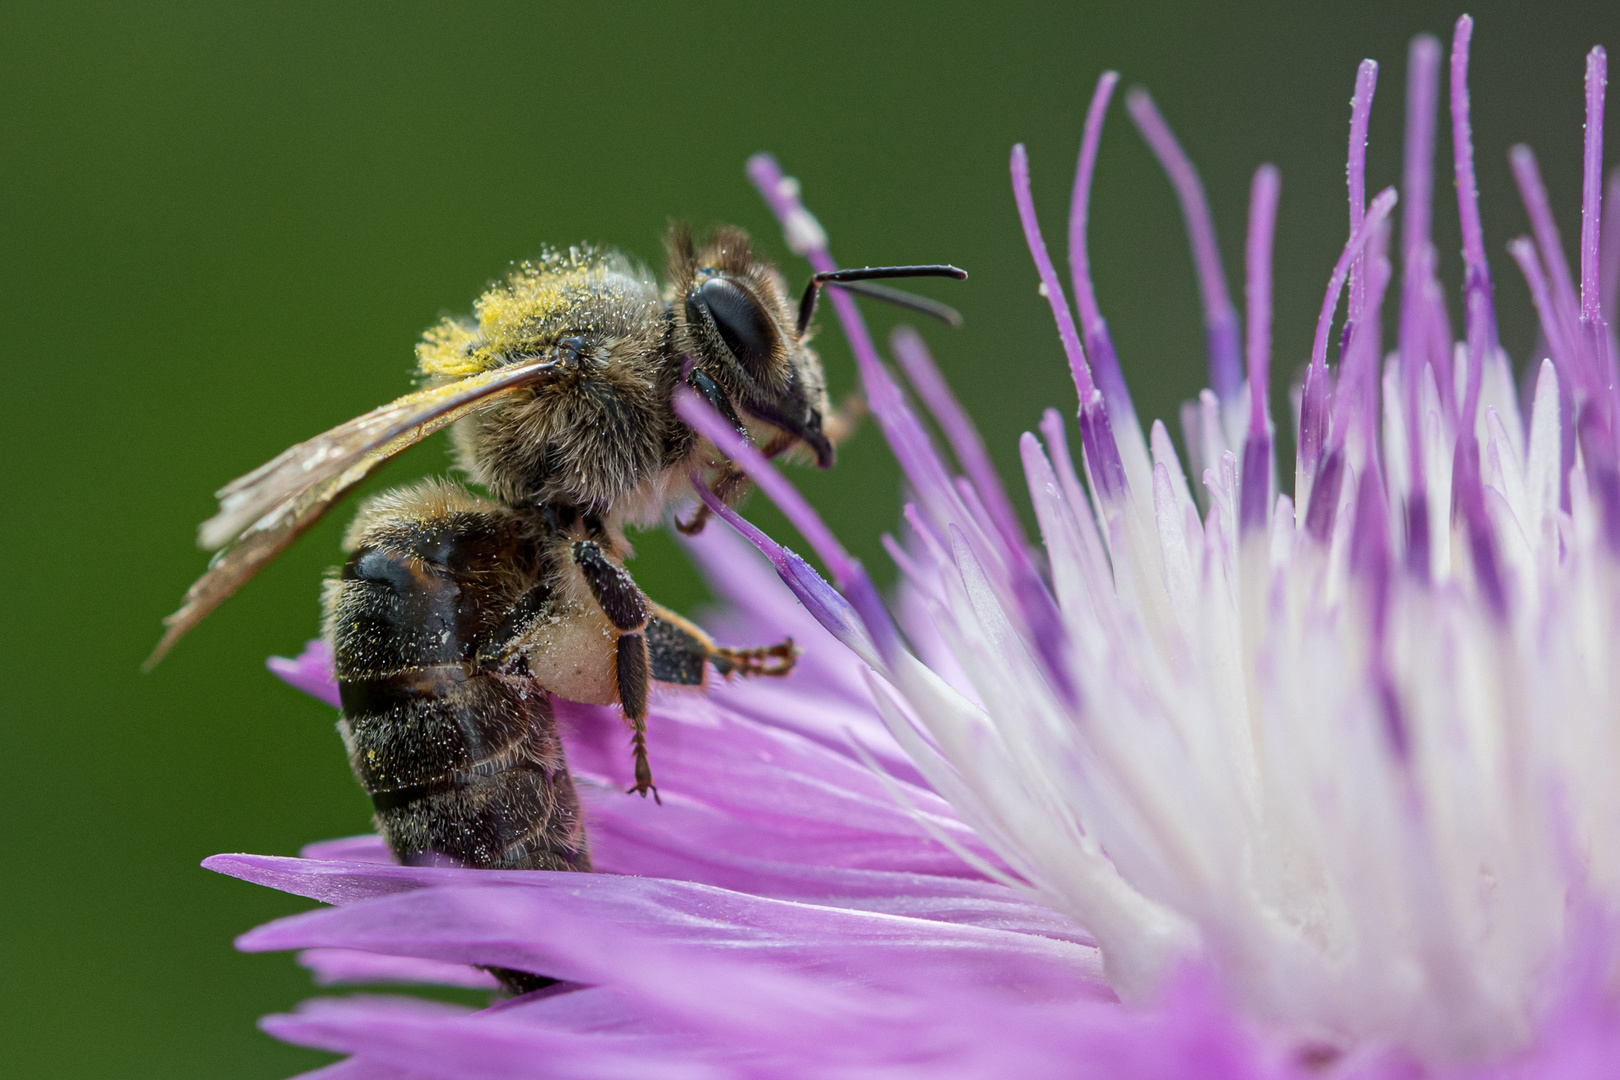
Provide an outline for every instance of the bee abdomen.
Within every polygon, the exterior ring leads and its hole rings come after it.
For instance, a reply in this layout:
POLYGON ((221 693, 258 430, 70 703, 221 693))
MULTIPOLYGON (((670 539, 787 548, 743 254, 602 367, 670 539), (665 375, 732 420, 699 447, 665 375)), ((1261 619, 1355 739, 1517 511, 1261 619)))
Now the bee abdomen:
POLYGON ((528 682, 485 672, 468 677, 455 668, 430 667, 378 679, 339 682, 344 694, 343 729, 353 769, 372 799, 379 828, 404 863, 431 863, 446 855, 463 865, 508 868, 589 869, 576 799, 546 693, 528 682))
POLYGON ((327 629, 333 648, 342 706, 340 728, 356 777, 373 800, 377 827, 403 863, 452 863, 480 867, 589 870, 583 826, 546 691, 528 677, 500 669, 501 637, 511 635, 514 609, 537 606, 538 557, 518 518, 503 511, 422 513, 405 495, 393 494, 387 515, 366 516, 355 550, 326 596, 327 629))
POLYGON ((535 733, 536 726, 550 726, 551 719, 544 693, 485 674, 468 675, 453 668, 451 678, 443 666, 431 666, 379 678, 339 680, 346 735, 355 772, 370 793, 488 774, 533 758, 547 767, 561 765, 561 747, 535 733))
POLYGON ((485 777, 373 794, 377 823, 401 862, 407 865, 445 864, 498 869, 538 869, 587 871, 591 868, 573 788, 565 773, 518 765, 485 777))

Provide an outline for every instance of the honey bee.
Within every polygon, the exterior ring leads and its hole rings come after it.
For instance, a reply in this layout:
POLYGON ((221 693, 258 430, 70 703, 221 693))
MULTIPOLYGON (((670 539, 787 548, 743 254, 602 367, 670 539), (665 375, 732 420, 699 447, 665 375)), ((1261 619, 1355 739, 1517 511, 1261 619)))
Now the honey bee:
MULTIPOLYGON (((625 526, 652 524, 701 477, 728 501, 742 493, 742 476, 673 411, 677 389, 692 388, 770 457, 802 448, 823 468, 832 464, 839 420, 830 410, 820 360, 806 342, 819 288, 831 284, 952 320, 948 307, 869 283, 874 278, 966 275, 950 266, 869 267, 814 275, 795 307, 777 268, 753 253, 743 231, 723 227, 700 247, 680 226, 669 234, 669 287, 616 251, 578 247, 522 264, 478 299, 473 318, 448 318, 427 331, 416 352, 423 388, 297 445, 220 490, 218 513, 199 528, 199 544, 216 552, 206 573, 191 586, 148 666, 382 463, 432 433, 451 426, 459 469, 488 496, 442 479, 390 491, 365 503, 345 538, 346 563, 325 585, 323 633, 333 650, 342 706, 339 726, 354 772, 374 803, 376 826, 402 863, 588 871, 588 846, 551 711, 550 696, 620 707, 632 730, 635 793, 657 795, 647 754, 645 720, 651 683, 703 687, 711 670, 725 677, 786 675, 796 656, 791 640, 759 648, 722 648, 690 622, 648 600, 625 569, 625 526)), ((683 527, 701 528, 701 512, 683 527)))

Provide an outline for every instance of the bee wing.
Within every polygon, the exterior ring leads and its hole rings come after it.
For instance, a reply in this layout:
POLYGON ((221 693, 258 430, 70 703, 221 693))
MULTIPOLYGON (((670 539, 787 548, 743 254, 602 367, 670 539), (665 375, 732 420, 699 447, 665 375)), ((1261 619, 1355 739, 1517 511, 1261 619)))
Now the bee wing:
POLYGON ((348 491, 391 457, 455 421, 488 398, 552 378, 566 362, 551 358, 474 375, 451 384, 409 394, 286 450, 268 463, 219 489, 220 511, 199 527, 199 546, 218 550, 206 572, 189 588, 181 608, 163 620, 168 629, 145 666, 156 664, 174 643, 319 520, 348 491))
POLYGON ((218 490, 219 512, 199 527, 198 546, 212 550, 222 548, 251 529, 263 526, 261 519, 288 504, 302 494, 345 472, 369 455, 385 449, 388 457, 454 421, 472 405, 491 396, 553 377, 563 362, 550 358, 522 365, 499 368, 441 386, 413 392, 292 447, 260 467, 218 490))

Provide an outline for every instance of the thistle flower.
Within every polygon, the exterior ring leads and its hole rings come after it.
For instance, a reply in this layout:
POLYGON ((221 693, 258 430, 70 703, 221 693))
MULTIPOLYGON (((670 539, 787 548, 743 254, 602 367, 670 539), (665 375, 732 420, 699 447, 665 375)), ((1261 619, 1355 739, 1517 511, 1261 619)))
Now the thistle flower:
MULTIPOLYGON (((264 1024, 277 1037, 350 1055, 322 1077, 999 1075, 1473 1077, 1613 1075, 1620 1067, 1615 915, 1620 898, 1620 466, 1614 318, 1620 271, 1620 214, 1599 215, 1604 51, 1590 53, 1579 277, 1568 267, 1531 152, 1510 155, 1534 234, 1509 246, 1535 299, 1545 341, 1524 416, 1498 335, 1473 177, 1466 76, 1471 20, 1462 18, 1449 57, 1452 146, 1466 269, 1463 337, 1450 329, 1429 232, 1440 45, 1420 36, 1409 53, 1397 340, 1386 354, 1380 326, 1393 272, 1394 188, 1366 198, 1364 154, 1378 66, 1359 69, 1349 130, 1349 238, 1331 274, 1295 411, 1294 497, 1279 492, 1270 388, 1270 256, 1280 178, 1262 165, 1252 184, 1243 329, 1225 283, 1199 178, 1149 97, 1135 91, 1126 107, 1173 181, 1188 223, 1203 296, 1212 386, 1182 412, 1190 469, 1158 421, 1143 435, 1091 283, 1085 235, 1092 172, 1115 75, 1100 79, 1083 134, 1069 236, 1077 324, 1036 222, 1023 147, 1012 152, 1014 200, 1079 393, 1079 468, 1056 410, 1019 445, 1042 542, 1030 543, 977 435, 914 333, 896 334, 893 354, 949 445, 950 465, 877 352, 849 295, 832 293, 874 415, 910 482, 904 539, 884 538, 903 575, 892 609, 794 489, 696 397, 678 407, 781 507, 830 572, 831 582, 700 488, 708 504, 766 557, 752 560, 737 537, 713 529, 691 547, 727 605, 715 632, 746 641, 792 632, 805 654, 792 680, 661 699, 652 720, 665 806, 621 797, 624 762, 608 711, 558 703, 591 832, 597 875, 395 866, 373 837, 315 845, 300 859, 218 855, 209 867, 336 905, 267 924, 239 941, 246 950, 296 949, 321 982, 493 985, 476 964, 547 973, 562 983, 482 1010, 379 995, 320 999, 264 1024), (1335 367, 1327 364, 1334 313, 1348 293, 1335 367)), ((798 255, 831 270, 825 235, 771 158, 748 166, 798 255)), ((329 695, 329 659, 314 650, 278 669, 300 687, 329 695)))

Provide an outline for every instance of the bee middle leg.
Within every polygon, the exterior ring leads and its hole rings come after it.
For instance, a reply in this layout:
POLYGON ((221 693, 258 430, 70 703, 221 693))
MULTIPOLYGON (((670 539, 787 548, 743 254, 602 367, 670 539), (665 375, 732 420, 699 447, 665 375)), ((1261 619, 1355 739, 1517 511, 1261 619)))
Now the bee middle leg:
POLYGON ((637 633, 645 627, 648 616, 648 601, 631 576, 623 567, 611 561, 599 543, 594 540, 580 540, 571 545, 572 560, 578 567, 595 601, 615 627, 625 633, 637 633))

